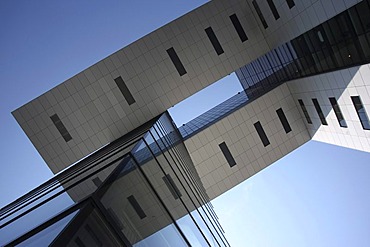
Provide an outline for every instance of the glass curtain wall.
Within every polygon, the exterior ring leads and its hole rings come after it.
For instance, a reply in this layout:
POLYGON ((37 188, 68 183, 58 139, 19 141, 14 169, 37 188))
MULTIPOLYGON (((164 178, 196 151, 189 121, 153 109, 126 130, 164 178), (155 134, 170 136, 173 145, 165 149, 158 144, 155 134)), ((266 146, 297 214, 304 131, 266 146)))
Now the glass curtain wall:
POLYGON ((178 128, 184 139, 189 138, 204 129, 249 103, 285 82, 291 80, 342 69, 363 64, 370 63, 370 0, 364 0, 347 10, 292 40, 272 50, 266 54, 237 70, 235 72, 245 91, 241 92, 178 128))
MULTIPOLYGON (((81 181, 81 176, 65 182, 58 188, 71 197, 68 208, 56 214, 51 212, 52 217, 30 231, 10 242, 6 240, 9 246, 38 246, 42 245, 57 246, 202 246, 229 246, 219 222, 200 179, 179 133, 167 111, 148 127, 145 132, 141 131, 132 141, 123 147, 114 148, 110 155, 100 155, 98 165, 84 171, 90 175, 89 179, 81 181), (109 174, 104 177, 101 173, 105 172, 109 168, 109 174)), ((41 206, 48 203, 49 196, 45 198, 41 206)), ((17 236, 25 232, 17 232, 13 229, 17 236)), ((33 210, 25 214, 26 219, 28 214, 32 214, 33 210)))
POLYGON ((258 97, 286 81, 341 69, 363 64, 370 62, 370 0, 365 0, 292 40, 276 48, 247 65, 237 70, 236 73, 249 98, 253 98, 258 97))

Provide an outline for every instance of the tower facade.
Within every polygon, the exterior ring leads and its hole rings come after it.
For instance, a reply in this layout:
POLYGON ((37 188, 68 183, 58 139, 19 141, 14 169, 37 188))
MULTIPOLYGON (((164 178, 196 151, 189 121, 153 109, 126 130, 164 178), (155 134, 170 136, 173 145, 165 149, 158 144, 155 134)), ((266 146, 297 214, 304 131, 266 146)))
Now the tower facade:
MULTIPOLYGON (((308 2, 289 0, 284 1, 270 0, 213 0, 149 34, 116 52, 16 110, 12 113, 46 163, 57 176, 54 181, 60 183, 59 187, 92 218, 89 222, 73 218, 74 229, 82 229, 73 239, 71 246, 94 240, 96 245, 101 240, 82 236, 91 233, 91 226, 104 222, 104 227, 98 231, 104 236, 129 246, 146 240, 159 241, 154 237, 156 232, 167 232, 168 226, 173 226, 173 232, 163 239, 170 239, 175 234, 185 244, 228 245, 209 201, 232 188, 311 139, 370 152, 370 123, 367 113, 370 107, 370 85, 367 79, 370 74, 370 2, 366 0, 319 0, 308 2), (171 107, 234 71, 245 90, 177 129, 166 111, 171 107), (119 190, 110 195, 108 191, 119 183, 125 193, 117 194, 119 190), (188 217, 194 231, 187 230, 184 218, 188 217)), ((4 215, 11 213, 17 205, 33 198, 36 192, 50 186, 50 182, 3 209, 4 215)), ((72 230, 66 226, 52 243, 56 244, 72 230)), ((52 191, 42 197, 50 198, 52 191)), ((31 236, 21 238, 20 243, 31 236)))

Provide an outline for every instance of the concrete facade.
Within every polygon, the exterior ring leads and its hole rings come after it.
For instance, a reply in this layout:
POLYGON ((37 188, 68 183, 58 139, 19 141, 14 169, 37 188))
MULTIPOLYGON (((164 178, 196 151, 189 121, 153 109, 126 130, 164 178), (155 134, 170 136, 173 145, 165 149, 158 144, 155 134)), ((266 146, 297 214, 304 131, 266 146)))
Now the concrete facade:
POLYGON ((273 19, 265 1, 257 1, 270 27, 264 30, 250 1, 235 0, 231 1, 214 0, 206 4, 153 32, 111 55, 23 106, 12 113, 33 144, 54 173, 58 172, 159 114, 186 98, 260 56, 278 45, 288 41, 358 2, 357 0, 339 0, 334 3, 323 0, 304 2, 296 2, 294 7, 290 10, 285 1, 277 1, 276 5, 281 17, 278 21, 273 19), (120 75, 123 79, 136 102, 129 106, 113 80, 120 75), (73 139, 68 142, 64 141, 49 118, 56 113, 73 139), (231 14, 236 14, 249 39, 244 42, 240 41, 229 18, 231 14), (183 77, 177 72, 166 51, 173 47, 187 72, 183 77), (224 51, 220 56, 216 54, 205 32, 207 27, 212 27, 224 51))

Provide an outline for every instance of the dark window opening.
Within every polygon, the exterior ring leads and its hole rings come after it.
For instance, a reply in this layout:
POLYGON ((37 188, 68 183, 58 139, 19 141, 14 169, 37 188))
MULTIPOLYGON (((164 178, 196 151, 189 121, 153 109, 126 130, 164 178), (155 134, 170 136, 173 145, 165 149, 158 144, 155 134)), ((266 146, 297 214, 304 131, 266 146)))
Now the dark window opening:
POLYGON ((315 98, 313 98, 312 101, 317 112, 321 122, 324 125, 328 125, 324 115, 320 106, 317 99, 315 98))
POLYGON ((177 54, 173 47, 170 48, 166 50, 166 51, 179 74, 181 76, 185 75, 187 72, 184 67, 177 54))
POLYGON ((223 142, 219 144, 219 146, 228 163, 230 167, 232 167, 236 165, 236 163, 232 155, 225 142, 223 142))
POLYGON ((298 99, 298 101, 301 107, 302 111, 303 112, 305 117, 308 124, 312 124, 312 122, 307 110, 302 100, 300 99, 298 99))
POLYGON ((102 183, 102 182, 99 177, 97 177, 92 180, 96 187, 99 187, 102 183))
POLYGON ((262 24, 265 29, 268 27, 267 23, 260 9, 258 4, 257 4, 256 0, 253 0, 252 3, 259 18, 262 24))
POLYGON ((174 198, 175 199, 177 199, 181 197, 182 196, 181 193, 175 183, 172 178, 169 174, 167 174, 163 177, 162 178, 163 180, 170 191, 174 198))
POLYGON ((273 15, 275 19, 276 20, 280 18, 280 16, 273 1, 274 0, 267 0, 267 2, 271 11, 272 11, 273 15))
POLYGON ((296 5, 295 4, 294 0, 286 0, 287 3, 289 8, 291 9, 292 8, 296 5))
POLYGON ((288 133, 292 131, 292 130, 284 113, 282 109, 283 108, 278 108, 280 109, 276 110, 278 116, 286 133, 288 133))
POLYGON ((269 145, 270 143, 266 134, 260 122, 259 121, 255 123, 254 122, 254 126, 262 142, 265 147, 269 145))
POLYGON ((133 96, 126 85, 121 76, 120 76, 113 80, 117 83, 116 84, 124 97, 128 104, 131 105, 136 102, 133 96))
POLYGON ((236 15, 237 14, 234 14, 230 16, 230 18, 235 29, 236 30, 239 37, 242 42, 244 42, 248 40, 248 38, 238 18, 236 15))
POLYGON ((218 55, 220 55, 224 53, 224 51, 219 42, 219 41, 216 36, 211 27, 209 27, 205 29, 205 31, 215 50, 218 55))
POLYGON ((128 200, 131 205, 134 209, 137 214, 140 218, 140 219, 144 219, 146 216, 146 215, 141 207, 133 195, 130 196, 126 198, 128 199, 128 200))
POLYGON ((351 96, 352 101, 363 128, 365 130, 370 130, 370 122, 367 114, 365 109, 359 96, 351 96))
POLYGON ((59 132, 62 136, 66 142, 70 141, 72 138, 68 131, 65 127, 64 125, 57 114, 53 114, 55 115, 50 116, 50 118, 53 122, 59 132))
POLYGON ((334 98, 336 97, 330 97, 329 100, 331 104, 338 121, 340 126, 343 127, 347 128, 347 125, 342 113, 336 99, 334 98))

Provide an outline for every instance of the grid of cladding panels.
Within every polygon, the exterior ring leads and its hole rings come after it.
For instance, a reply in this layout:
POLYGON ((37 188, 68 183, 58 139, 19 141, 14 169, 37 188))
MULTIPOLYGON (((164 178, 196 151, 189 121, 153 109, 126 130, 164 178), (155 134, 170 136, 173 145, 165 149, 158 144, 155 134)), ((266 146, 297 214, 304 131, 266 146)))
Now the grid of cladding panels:
POLYGON ((370 62, 370 42, 368 38, 370 31, 370 0, 365 0, 360 3, 350 8, 338 15, 330 19, 288 42, 270 51, 249 64, 237 70, 236 73, 244 89, 246 90, 248 97, 256 97, 262 94, 266 91, 286 81, 358 65, 361 64, 366 64, 370 62))
MULTIPOLYGON (((127 246, 122 244, 114 244, 109 241, 116 238, 131 246, 139 245, 152 246, 229 246, 212 206, 187 150, 167 111, 159 117, 150 122, 141 129, 134 138, 130 136, 107 146, 103 156, 99 152, 93 155, 93 162, 89 168, 85 170, 74 167, 59 174, 56 186, 52 179, 28 194, 23 198, 20 204, 16 202, 0 212, 1 215, 11 212, 1 220, 0 246, 9 241, 15 236, 8 237, 10 232, 17 237, 9 246, 30 242, 37 243, 43 240, 43 245, 53 242, 50 246, 70 245, 72 242, 90 246, 106 244, 110 246, 127 246), (24 211, 24 205, 33 200, 41 194, 40 205, 37 205, 23 217, 39 213, 39 209, 51 201, 56 200, 54 196, 55 190, 70 194, 71 190, 75 191, 80 190, 86 192, 76 199, 76 203, 66 209, 65 203, 60 204, 56 216, 37 227, 28 234, 22 235, 33 224, 26 224, 26 229, 21 225, 25 218, 17 219, 17 213, 24 211), (43 233, 50 227, 55 227, 54 223, 68 215, 75 210, 79 211, 76 217, 60 228, 58 233, 48 239, 43 239, 43 233), (108 178, 101 179, 101 173, 105 172, 108 160, 115 167, 114 171, 110 171, 108 178), (93 190, 87 187, 85 181, 98 187, 93 190), (7 220, 15 220, 16 226, 7 220), (92 215, 91 209, 99 215, 92 215), (105 231, 101 231, 102 226, 106 227, 105 231), (95 225, 91 220, 97 220, 95 225)), ((46 219, 39 217, 42 222, 46 219)))
POLYGON ((304 119, 300 114, 299 109, 289 91, 287 85, 283 84, 259 98, 253 101, 186 140, 185 143, 187 148, 204 185, 211 199, 215 198, 274 162, 300 146, 309 140, 310 138, 304 123, 304 119), (219 147, 222 142, 225 142, 236 164, 231 167, 226 158, 219 147), (256 122, 260 122, 262 128, 266 134, 270 144, 265 147, 254 126, 256 122), (286 133, 276 111, 281 108, 282 109, 291 128, 290 132, 286 133))
POLYGON ((268 27, 264 28, 256 11, 252 11, 259 25, 269 47, 273 48, 287 41, 286 37, 290 37, 292 39, 307 31, 313 27, 331 18, 361 1, 362 0, 339 0, 323 1, 319 0, 307 1, 300 1, 294 0, 282 1, 272 0, 280 17, 280 18, 276 20, 267 0, 247 0, 251 8, 254 9, 252 2, 256 2, 261 11, 262 14, 268 27))
MULTIPOLYGON (((313 124, 305 123, 312 139, 341 146, 370 152, 370 131, 363 128, 351 98, 353 96, 360 96, 364 109, 368 114, 370 111, 370 84, 367 78, 370 78, 370 64, 365 65, 359 66, 351 68, 291 81, 287 83, 297 105, 299 105, 298 100, 302 100, 306 107, 307 111, 311 118, 313 124), (347 127, 345 128, 341 125, 331 103, 330 98, 335 98, 347 127), (321 121, 312 102, 313 97, 317 99, 323 112, 324 117, 328 125, 322 125, 321 121)), ((304 113, 300 111, 304 118, 304 113)))
MULTIPOLYGON (((236 73, 245 91, 236 95, 180 127, 180 131, 185 139, 193 135, 215 122, 262 95, 277 86, 289 80, 300 78, 360 64, 365 64, 370 61, 370 43, 367 37, 370 32, 369 26, 370 4, 370 0, 365 0, 294 39, 274 49, 250 63, 237 70, 236 73)), ((312 99, 316 104, 317 113, 321 116, 322 123, 325 124, 325 120, 322 114, 319 104, 316 99, 312 99)), ((309 115, 305 109, 304 102, 299 100, 301 107, 305 114, 307 122, 311 122, 309 115)), ((263 131, 259 132, 263 135, 263 131)), ((267 140, 263 141, 267 144, 267 140)))
POLYGON ((155 31, 111 55, 13 112, 16 119, 53 172, 57 172, 133 129, 198 91, 269 51, 269 47, 274 47, 287 41, 357 2, 348 0, 338 0, 335 9, 330 1, 322 0, 311 3, 296 2, 292 9, 283 1, 275 5, 281 17, 277 20, 270 18, 271 11, 265 2, 257 0, 269 26, 266 30, 259 24, 251 2, 240 0, 229 1, 214 0, 155 31), (67 144, 50 120, 50 116, 57 114, 72 138, 67 144), (211 27, 224 52, 218 56, 204 31, 207 27, 211 27), (179 74, 166 51, 173 48, 186 71, 184 75, 179 74), (248 38, 247 41, 242 42, 230 18, 235 13, 248 38), (127 101, 114 80, 120 76, 123 80, 132 97, 127 101), (329 13, 319 12, 327 6, 329 13))
POLYGON ((170 226, 183 232, 183 237, 187 238, 191 245, 208 245, 205 236, 210 237, 221 246, 226 246, 227 242, 223 235, 213 212, 210 206, 202 184, 186 149, 168 114, 162 116, 134 147, 131 152, 132 158, 124 159, 121 164, 124 172, 117 173, 112 183, 108 182, 109 187, 101 198, 103 206, 116 216, 117 225, 122 225, 121 229, 131 244, 158 245, 163 244, 163 241, 170 241, 173 236, 169 238, 168 227, 170 226), (193 239, 185 229, 191 228, 197 237, 193 239), (160 235, 159 241, 155 236, 160 235))

